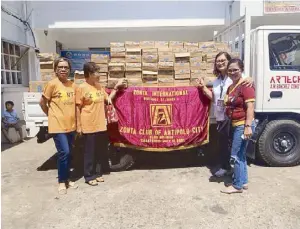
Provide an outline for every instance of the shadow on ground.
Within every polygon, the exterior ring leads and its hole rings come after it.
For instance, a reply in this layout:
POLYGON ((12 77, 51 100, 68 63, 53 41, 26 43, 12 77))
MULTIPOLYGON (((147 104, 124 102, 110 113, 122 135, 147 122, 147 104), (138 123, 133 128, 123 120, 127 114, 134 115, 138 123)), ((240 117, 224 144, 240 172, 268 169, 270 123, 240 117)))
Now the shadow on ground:
POLYGON ((1 152, 3 152, 7 150, 20 144, 22 144, 20 142, 18 143, 12 143, 14 144, 8 143, 1 143, 1 152))
MULTIPOLYGON (((190 149, 177 151, 167 152, 155 152, 137 151, 135 152, 136 158, 136 163, 132 169, 144 170, 155 169, 164 169, 177 168, 190 167, 205 166, 212 167, 218 163, 218 146, 215 132, 215 128, 210 128, 210 143, 201 147, 197 148, 190 149)), ((83 143, 80 139, 75 142, 75 146, 72 155, 72 160, 71 165, 74 169, 74 173, 78 176, 82 176, 83 166, 83 156, 82 149, 83 143)), ((57 169, 57 155, 55 154, 50 157, 50 158, 37 168, 38 171, 42 171, 53 170, 57 169)))

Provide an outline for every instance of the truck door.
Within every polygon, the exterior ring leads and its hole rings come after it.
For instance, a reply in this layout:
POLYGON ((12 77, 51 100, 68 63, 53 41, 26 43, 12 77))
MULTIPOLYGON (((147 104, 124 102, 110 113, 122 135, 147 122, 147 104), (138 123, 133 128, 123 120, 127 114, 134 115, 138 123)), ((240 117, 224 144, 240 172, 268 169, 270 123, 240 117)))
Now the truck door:
POLYGON ((263 112, 293 112, 300 113, 300 40, 300 30, 264 30, 264 85, 263 112))

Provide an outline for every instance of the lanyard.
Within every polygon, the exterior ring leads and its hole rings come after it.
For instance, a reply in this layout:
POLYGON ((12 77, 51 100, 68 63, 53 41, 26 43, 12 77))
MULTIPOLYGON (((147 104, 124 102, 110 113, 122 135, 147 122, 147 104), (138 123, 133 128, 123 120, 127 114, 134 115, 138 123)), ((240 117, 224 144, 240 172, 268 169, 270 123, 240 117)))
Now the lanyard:
POLYGON ((225 76, 224 80, 221 80, 220 87, 220 100, 222 98, 223 90, 225 83, 226 78, 225 76))

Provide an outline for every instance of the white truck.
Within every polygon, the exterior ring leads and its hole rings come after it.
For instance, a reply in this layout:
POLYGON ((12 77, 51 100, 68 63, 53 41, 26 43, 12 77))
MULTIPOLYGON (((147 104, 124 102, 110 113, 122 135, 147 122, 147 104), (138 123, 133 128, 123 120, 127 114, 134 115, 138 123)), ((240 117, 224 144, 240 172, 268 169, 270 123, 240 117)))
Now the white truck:
MULTIPOLYGON (((251 18, 245 16, 214 36, 215 41, 228 42, 232 47, 233 51, 239 51, 245 64, 245 75, 253 77, 256 90, 256 94, 255 113, 258 124, 249 148, 248 149, 248 156, 254 159, 259 158, 263 160, 268 166, 292 166, 300 163, 300 102, 296 100, 300 95, 300 26, 266 26, 258 27, 251 31, 251 18), (239 28, 238 37, 229 34, 237 34, 236 29, 239 28)), ((39 101, 42 93, 24 93, 24 103, 23 110, 26 123, 27 132, 29 137, 35 137, 41 128, 43 132, 48 125, 47 118, 39 107, 39 101)), ((129 168, 133 163, 134 158, 125 153, 116 165, 117 170, 129 168)))

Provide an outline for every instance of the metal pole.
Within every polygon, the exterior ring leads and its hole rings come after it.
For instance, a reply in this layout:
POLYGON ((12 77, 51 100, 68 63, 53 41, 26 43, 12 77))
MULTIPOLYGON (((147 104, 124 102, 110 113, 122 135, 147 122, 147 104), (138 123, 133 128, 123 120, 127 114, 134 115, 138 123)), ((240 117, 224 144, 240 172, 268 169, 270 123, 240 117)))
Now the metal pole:
POLYGON ((245 68, 244 73, 248 78, 250 71, 250 50, 251 52, 250 45, 250 40, 251 22, 251 17, 247 12, 247 7, 245 10, 245 23, 244 40, 244 64, 245 68))

